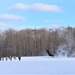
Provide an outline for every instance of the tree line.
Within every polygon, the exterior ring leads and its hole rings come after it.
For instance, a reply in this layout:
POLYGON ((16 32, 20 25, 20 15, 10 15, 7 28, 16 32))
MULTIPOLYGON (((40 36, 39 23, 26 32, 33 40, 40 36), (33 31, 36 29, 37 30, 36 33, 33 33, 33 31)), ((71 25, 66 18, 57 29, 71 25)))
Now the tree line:
MULTIPOLYGON (((39 28, 41 29, 24 29, 17 31, 19 30, 9 29, 8 29, 4 31, 0 31, 0 61, 2 57, 6 57, 6 61, 8 56, 11 60, 13 56, 14 58, 17 57, 20 59, 21 56, 44 56, 46 52, 45 53, 45 49, 49 48, 49 46, 51 50, 54 55, 60 44, 61 45, 67 43, 68 43, 68 39, 70 41, 74 40, 72 41, 75 41, 75 28, 69 27, 65 28, 53 29, 39 28)), ((73 46, 72 49, 73 51, 75 48, 75 46, 73 46)))

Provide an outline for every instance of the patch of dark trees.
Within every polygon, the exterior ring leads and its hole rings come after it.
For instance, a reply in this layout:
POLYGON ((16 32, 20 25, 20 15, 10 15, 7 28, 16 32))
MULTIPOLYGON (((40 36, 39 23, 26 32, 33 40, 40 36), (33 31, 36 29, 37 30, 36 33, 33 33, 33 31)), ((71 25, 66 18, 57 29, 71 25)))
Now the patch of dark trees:
MULTIPOLYGON (((17 31, 19 30, 9 29, 8 29, 4 31, 0 31, 0 60, 3 60, 3 58, 6 58, 6 61, 8 57, 11 61, 13 57, 15 59, 17 56, 20 61, 21 59, 21 57, 24 56, 44 56, 47 51, 48 55, 49 55, 53 56, 58 48, 60 44, 61 45, 67 43, 68 43, 65 37, 68 36, 72 36, 75 41, 75 28, 69 27, 65 28, 53 29, 47 29, 43 28, 39 29, 24 29, 17 31), (50 51, 46 48, 49 48, 50 46, 51 52, 48 52, 50 51)), ((75 48, 71 49, 74 50, 75 48)))

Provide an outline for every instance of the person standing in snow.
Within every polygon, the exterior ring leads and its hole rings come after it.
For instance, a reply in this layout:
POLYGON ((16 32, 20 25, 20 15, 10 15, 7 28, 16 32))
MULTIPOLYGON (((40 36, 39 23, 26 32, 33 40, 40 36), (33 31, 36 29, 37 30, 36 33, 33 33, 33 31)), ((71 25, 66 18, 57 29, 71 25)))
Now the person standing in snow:
POLYGON ((46 49, 45 49, 48 55, 51 56, 55 56, 50 52, 50 48, 46 49))

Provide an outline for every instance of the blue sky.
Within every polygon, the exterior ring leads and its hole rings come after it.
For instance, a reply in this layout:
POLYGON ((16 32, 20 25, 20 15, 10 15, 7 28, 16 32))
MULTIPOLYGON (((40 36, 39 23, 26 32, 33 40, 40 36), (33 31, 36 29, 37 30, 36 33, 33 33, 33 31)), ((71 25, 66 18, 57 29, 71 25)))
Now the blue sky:
POLYGON ((0 3, 0 28, 1 29, 3 30, 4 29, 12 28, 17 29, 32 28, 54 28, 65 27, 70 26, 75 27, 75 15, 74 17, 75 13, 75 0, 1 0, 0 3))

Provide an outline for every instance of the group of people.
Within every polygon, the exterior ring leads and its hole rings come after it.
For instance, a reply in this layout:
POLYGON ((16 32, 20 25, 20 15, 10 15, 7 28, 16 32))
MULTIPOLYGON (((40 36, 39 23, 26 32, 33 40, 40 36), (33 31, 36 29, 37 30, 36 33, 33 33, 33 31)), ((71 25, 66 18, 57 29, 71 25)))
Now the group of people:
POLYGON ((20 62, 21 58, 20 56, 16 57, 17 56, 11 57, 12 56, 9 57, 0 57, 0 61, 2 61, 6 60, 6 62, 9 58, 12 62, 12 58, 16 60, 17 57, 20 62))

